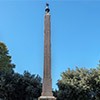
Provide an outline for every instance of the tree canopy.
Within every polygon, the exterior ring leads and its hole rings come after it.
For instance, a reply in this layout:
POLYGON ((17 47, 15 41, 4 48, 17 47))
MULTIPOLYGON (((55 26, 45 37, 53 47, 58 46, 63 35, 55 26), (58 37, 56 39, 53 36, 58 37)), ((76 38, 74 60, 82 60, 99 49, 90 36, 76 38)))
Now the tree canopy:
POLYGON ((32 74, 32 76, 28 71, 24 71, 24 73, 23 74, 15 73, 13 69, 15 66, 15 65, 11 63, 11 55, 10 57, 9 52, 5 44, 1 42, 0 43, 0 100, 31 100, 35 99, 34 100, 38 98, 41 94, 42 86, 41 79, 39 75, 32 74))
POLYGON ((23 75, 16 73, 11 74, 13 73, 7 74, 9 73, 7 73, 0 76, 0 98, 2 98, 4 100, 31 100, 35 99, 34 100, 38 98, 41 94, 41 89, 42 85, 41 82, 41 78, 37 75, 34 74, 32 75, 28 72, 25 71, 23 75))
POLYGON ((59 98, 56 100, 100 100, 100 70, 98 69, 92 69, 78 68, 77 66, 76 70, 71 70, 70 68, 61 74, 61 80, 59 80, 57 84, 58 86, 58 91, 56 92, 56 96, 59 98))
POLYGON ((14 67, 15 67, 15 65, 11 63, 11 57, 8 52, 8 50, 5 44, 1 42, 0 43, 0 72, 8 72, 6 73, 10 72, 11 73, 12 72, 14 67))
MULTIPOLYGON (((1 42, 0 43, 0 99, 5 100, 37 100, 40 95, 41 95, 42 87, 41 79, 39 75, 31 74, 27 71, 23 71, 25 72, 23 74, 15 73, 13 69, 15 66, 16 65, 12 64, 11 57, 9 54, 9 52, 5 44, 1 42)), ((61 79, 57 81, 58 89, 58 90, 53 91, 55 97, 56 95, 57 99, 58 100, 100 100, 100 63, 99 63, 97 68, 90 69, 82 68, 78 68, 77 66, 75 70, 72 70, 69 68, 61 74, 61 79)))

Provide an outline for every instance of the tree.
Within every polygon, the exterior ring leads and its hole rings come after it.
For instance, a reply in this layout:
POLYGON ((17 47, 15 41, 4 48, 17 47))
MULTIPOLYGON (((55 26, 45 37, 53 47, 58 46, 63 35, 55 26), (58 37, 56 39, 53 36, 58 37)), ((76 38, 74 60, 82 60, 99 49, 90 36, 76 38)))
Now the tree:
POLYGON ((37 75, 32 75, 28 72, 25 71, 23 75, 16 73, 11 74, 13 73, 7 73, 1 76, 0 77, 0 98, 2 98, 4 100, 34 100, 38 98, 41 94, 41 88, 42 90, 41 86, 42 88, 41 82, 41 78, 37 75))
POLYGON ((8 52, 8 50, 5 44, 1 42, 0 43, 0 72, 13 72, 13 67, 14 69, 15 65, 11 63, 11 57, 8 52))
POLYGON ((8 50, 5 44, 1 42, 0 43, 0 99, 5 100, 31 100, 35 99, 34 100, 38 98, 41 94, 42 86, 41 81, 41 77, 40 79, 39 75, 34 75, 36 74, 31 75, 29 72, 25 71, 23 75, 14 72, 13 69, 15 66, 15 65, 11 63, 11 57, 8 52, 8 50))
POLYGON ((76 70, 71 70, 69 69, 61 74, 61 80, 58 81, 57 86, 58 84, 58 88, 57 95, 56 93, 58 99, 56 100, 100 100, 100 70, 96 69, 92 69, 78 68, 77 66, 76 70))

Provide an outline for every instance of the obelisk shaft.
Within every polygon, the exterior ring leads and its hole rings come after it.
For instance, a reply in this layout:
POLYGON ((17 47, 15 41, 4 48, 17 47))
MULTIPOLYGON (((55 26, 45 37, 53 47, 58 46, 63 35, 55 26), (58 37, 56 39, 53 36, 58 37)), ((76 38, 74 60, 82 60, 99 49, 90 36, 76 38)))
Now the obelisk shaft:
POLYGON ((53 96, 52 89, 52 85, 51 70, 51 26, 50 15, 49 10, 50 12, 49 5, 50 4, 46 4, 45 14, 44 19, 44 66, 43 79, 42 90, 42 94, 39 98, 38 100, 55 100, 57 99, 53 96))
POLYGON ((42 96, 52 96, 52 86, 51 71, 51 39, 50 24, 50 15, 51 14, 47 13, 46 12, 45 16, 44 20, 45 18, 44 25, 45 25, 44 30, 44 68, 43 83, 42 92, 42 96))

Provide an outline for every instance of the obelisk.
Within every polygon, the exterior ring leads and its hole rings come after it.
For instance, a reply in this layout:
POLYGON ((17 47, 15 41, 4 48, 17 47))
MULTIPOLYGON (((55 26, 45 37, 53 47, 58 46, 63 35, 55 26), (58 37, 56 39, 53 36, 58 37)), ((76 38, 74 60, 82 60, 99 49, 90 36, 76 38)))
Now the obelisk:
POLYGON ((53 96, 52 89, 52 85, 51 70, 51 29, 50 16, 50 12, 49 5, 47 2, 46 6, 44 20, 44 65, 43 80, 42 89, 42 93, 38 100, 55 100, 57 99, 53 96))

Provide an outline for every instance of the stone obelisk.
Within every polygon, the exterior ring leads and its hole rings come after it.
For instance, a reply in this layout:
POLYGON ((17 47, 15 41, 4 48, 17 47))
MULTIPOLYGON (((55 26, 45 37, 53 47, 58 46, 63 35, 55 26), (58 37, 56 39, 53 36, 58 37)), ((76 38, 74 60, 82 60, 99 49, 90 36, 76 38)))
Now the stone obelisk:
POLYGON ((44 67, 43 78, 42 93, 38 100, 55 100, 57 99, 53 96, 52 89, 52 85, 51 70, 51 29, 50 25, 51 27, 50 18, 50 13, 49 4, 46 4, 45 14, 44 19, 44 67))

